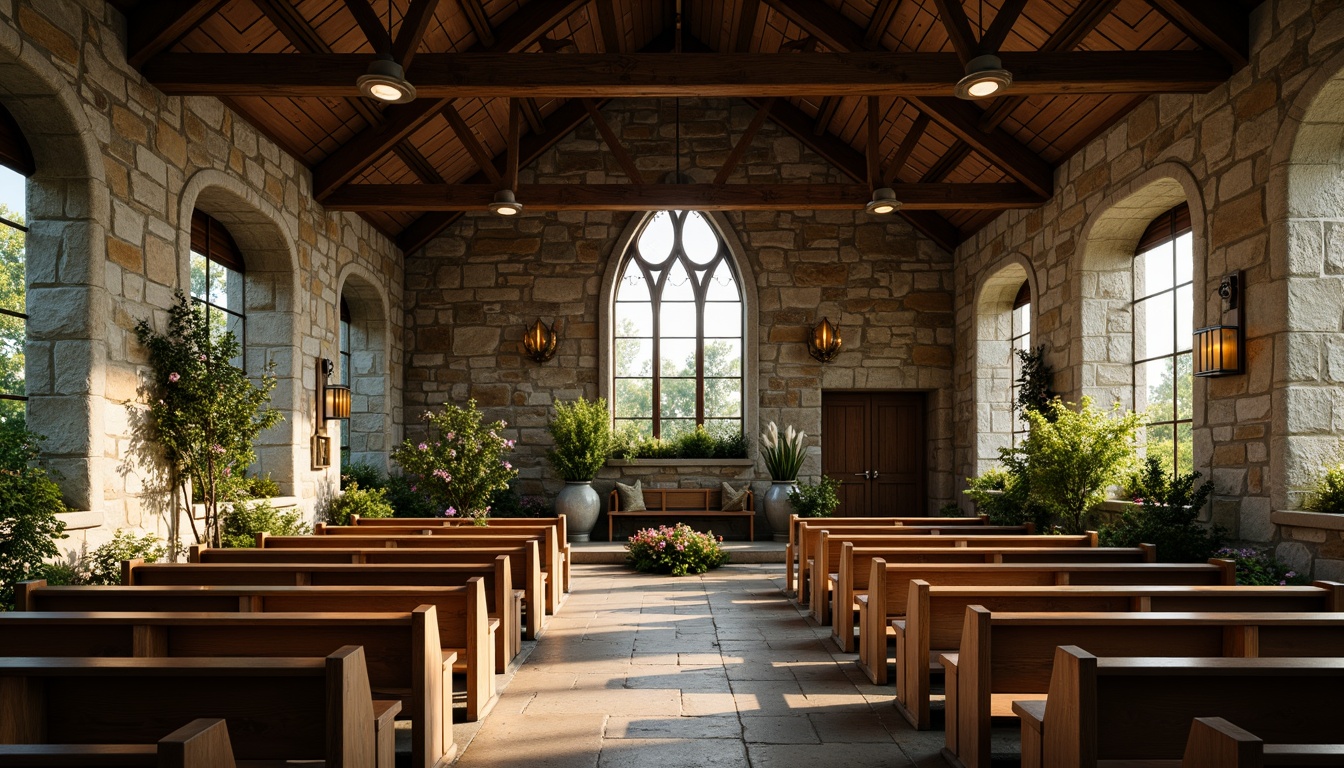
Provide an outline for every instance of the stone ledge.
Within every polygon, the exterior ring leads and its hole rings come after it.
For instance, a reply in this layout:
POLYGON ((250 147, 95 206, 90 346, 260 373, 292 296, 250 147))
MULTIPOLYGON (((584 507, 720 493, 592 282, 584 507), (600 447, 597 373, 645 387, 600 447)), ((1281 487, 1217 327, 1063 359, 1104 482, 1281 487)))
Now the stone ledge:
POLYGON ((634 460, 610 459, 605 463, 609 467, 636 467, 640 466, 657 467, 720 467, 724 466, 735 467, 747 467, 755 465, 755 460, 749 459, 642 459, 634 460))
POLYGON ((1282 526, 1344 531, 1344 515, 1322 513, 1299 510, 1280 510, 1271 512, 1271 521, 1276 524, 1282 526))
POLYGON ((66 530, 83 530, 101 527, 104 520, 104 514, 93 511, 74 511, 56 514, 57 519, 65 523, 66 530))

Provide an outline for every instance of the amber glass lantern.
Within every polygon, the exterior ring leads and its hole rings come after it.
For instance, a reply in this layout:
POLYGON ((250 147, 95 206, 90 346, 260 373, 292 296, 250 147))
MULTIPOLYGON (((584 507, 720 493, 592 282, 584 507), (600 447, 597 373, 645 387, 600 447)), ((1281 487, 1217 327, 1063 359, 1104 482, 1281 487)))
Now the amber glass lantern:
POLYGON ((523 339, 523 347, 528 357, 538 363, 544 363, 553 358, 556 352, 558 341, 558 337, 553 326, 548 326, 539 318, 534 325, 525 332, 523 339))
POLYGON ((1194 375, 1200 377, 1214 377, 1241 374, 1244 369, 1243 339, 1240 318, 1241 292, 1241 273, 1225 276, 1220 282, 1218 290, 1222 306, 1222 316, 1220 323, 1194 331, 1193 347, 1194 357, 1194 375))
POLYGON ((837 356, 841 348, 843 341, 837 328, 830 323, 828 318, 824 318, 813 330, 812 334, 808 341, 808 347, 810 355, 822 363, 829 363, 837 356))

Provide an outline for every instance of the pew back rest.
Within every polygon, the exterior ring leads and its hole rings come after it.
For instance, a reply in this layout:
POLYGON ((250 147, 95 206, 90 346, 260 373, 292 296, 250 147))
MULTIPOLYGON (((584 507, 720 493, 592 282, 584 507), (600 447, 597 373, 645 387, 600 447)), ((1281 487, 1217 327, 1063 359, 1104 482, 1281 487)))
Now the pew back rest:
POLYGON ((831 517, 824 520, 802 517, 796 514, 790 514, 788 544, 796 546, 799 540, 799 531, 802 523, 832 523, 838 526, 867 527, 890 527, 894 525, 957 526, 980 526, 989 524, 986 514, 973 517, 940 517, 934 518, 916 517, 831 517))
MULTIPOLYGON (((666 512, 717 511, 722 507, 720 488, 644 488, 643 492, 645 508, 649 513, 666 512)), ((609 511, 621 512, 620 500, 618 492, 613 489, 609 495, 609 511)), ((744 507, 748 511, 754 510, 754 493, 748 489, 744 507)))
POLYGON ((880 558, 889 563, 901 562, 928 563, 1073 562, 1124 563, 1155 562, 1153 545, 1142 545, 1138 547, 1073 547, 1051 548, 1023 547, 1002 548, 986 547, 954 547, 950 548, 859 546, 848 540, 842 547, 837 570, 843 583, 845 573, 853 573, 851 587, 857 590, 868 589, 874 559, 880 558))

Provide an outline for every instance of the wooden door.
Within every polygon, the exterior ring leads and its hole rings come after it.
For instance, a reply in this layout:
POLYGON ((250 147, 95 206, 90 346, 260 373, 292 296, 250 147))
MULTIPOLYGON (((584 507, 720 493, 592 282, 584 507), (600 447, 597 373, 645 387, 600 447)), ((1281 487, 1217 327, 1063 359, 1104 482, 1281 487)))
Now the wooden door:
POLYGON ((824 392, 822 400, 822 457, 823 473, 841 482, 841 505, 836 515, 851 516, 927 516, 926 477, 925 400, 924 393, 892 392, 824 392))

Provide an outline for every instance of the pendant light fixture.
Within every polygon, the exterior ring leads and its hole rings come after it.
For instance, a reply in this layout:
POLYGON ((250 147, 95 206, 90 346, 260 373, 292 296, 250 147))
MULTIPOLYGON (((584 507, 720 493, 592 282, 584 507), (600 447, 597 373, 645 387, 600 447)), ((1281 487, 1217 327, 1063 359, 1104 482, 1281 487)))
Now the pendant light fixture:
POLYGON ((493 200, 488 205, 489 210, 497 215, 507 217, 517 216, 523 212, 524 206, 516 200, 515 193, 509 189, 501 189, 495 193, 493 200))
POLYGON ((986 98, 996 95, 1013 83, 1012 73, 1003 68, 1001 59, 997 55, 985 54, 971 59, 966 65, 964 77, 956 84, 955 93, 957 97, 970 100, 986 98))
POLYGON ((897 211, 902 207, 902 203, 897 200, 893 189, 886 187, 875 189, 871 200, 866 204, 865 209, 869 214, 880 215, 888 215, 897 211))
MULTIPOLYGON (((416 98, 416 90, 406 78, 403 67, 388 53, 380 53, 375 60, 371 62, 365 74, 358 77, 356 83, 361 92, 365 96, 387 104, 398 104, 410 102, 416 98)), ((389 1, 387 27, 388 42, 391 40, 392 12, 392 5, 389 1)))

